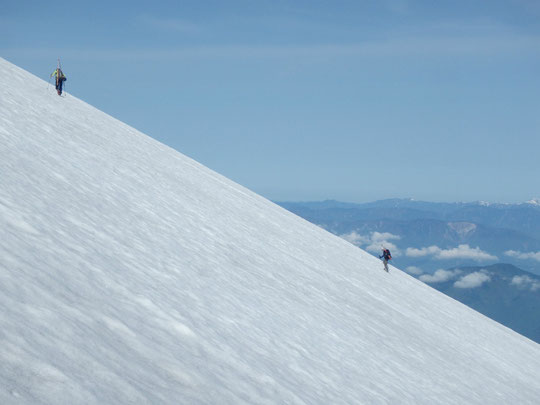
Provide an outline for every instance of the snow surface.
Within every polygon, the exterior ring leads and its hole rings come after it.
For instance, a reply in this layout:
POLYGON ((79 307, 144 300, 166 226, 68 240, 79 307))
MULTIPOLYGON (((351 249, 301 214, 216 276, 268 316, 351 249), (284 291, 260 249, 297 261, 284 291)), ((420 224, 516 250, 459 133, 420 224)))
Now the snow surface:
POLYGON ((537 404, 540 397, 540 346, 399 271, 384 272, 381 261, 345 241, 313 225, 72 96, 61 99, 47 83, 0 58, 0 363, 0 404, 279 404, 537 404))

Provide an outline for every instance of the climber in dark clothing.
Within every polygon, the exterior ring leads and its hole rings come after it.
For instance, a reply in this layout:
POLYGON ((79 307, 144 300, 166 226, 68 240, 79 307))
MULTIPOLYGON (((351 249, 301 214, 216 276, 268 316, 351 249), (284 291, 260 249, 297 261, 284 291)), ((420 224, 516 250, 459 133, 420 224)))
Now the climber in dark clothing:
POLYGON ((383 248, 382 250, 383 254, 378 258, 383 259, 384 267, 385 271, 388 272, 389 272, 388 265, 388 261, 392 259, 389 249, 383 248))

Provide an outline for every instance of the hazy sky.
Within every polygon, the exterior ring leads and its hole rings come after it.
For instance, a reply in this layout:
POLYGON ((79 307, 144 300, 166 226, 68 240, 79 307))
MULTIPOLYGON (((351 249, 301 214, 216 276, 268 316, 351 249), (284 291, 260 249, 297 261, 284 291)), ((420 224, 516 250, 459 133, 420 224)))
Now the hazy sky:
POLYGON ((305 200, 334 199, 359 202, 392 197, 407 197, 435 201, 524 201, 540 195, 540 2, 536 0, 489 0, 265 1, 67 1, 59 2, 0 0, 0 56, 47 80, 60 55, 67 78, 67 91, 266 197, 276 200, 305 200))

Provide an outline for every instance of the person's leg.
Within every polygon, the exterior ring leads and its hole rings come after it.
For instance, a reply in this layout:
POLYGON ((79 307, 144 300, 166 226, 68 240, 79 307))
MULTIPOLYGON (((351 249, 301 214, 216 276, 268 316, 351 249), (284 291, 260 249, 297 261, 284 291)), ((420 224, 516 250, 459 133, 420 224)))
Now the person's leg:
POLYGON ((384 267, 385 271, 389 272, 387 271, 389 271, 388 268, 388 261, 386 259, 382 262, 384 262, 384 267))

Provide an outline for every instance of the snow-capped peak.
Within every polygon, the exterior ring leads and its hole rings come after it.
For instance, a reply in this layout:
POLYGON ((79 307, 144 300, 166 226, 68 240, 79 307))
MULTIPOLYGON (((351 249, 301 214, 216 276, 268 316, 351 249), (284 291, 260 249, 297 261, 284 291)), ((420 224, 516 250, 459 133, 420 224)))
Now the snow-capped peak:
POLYGON ((536 206, 540 206, 540 198, 534 198, 526 202, 526 204, 534 205, 536 206))

